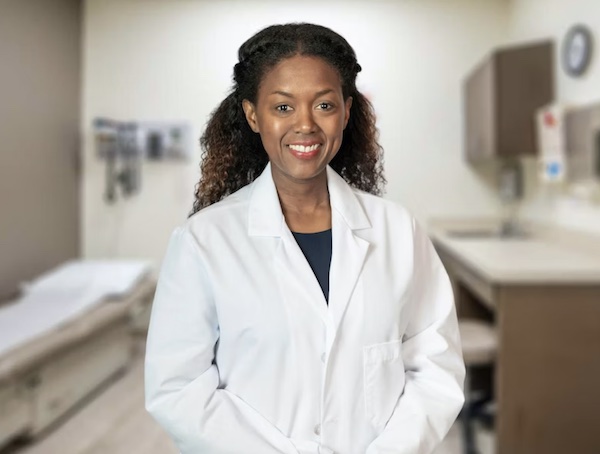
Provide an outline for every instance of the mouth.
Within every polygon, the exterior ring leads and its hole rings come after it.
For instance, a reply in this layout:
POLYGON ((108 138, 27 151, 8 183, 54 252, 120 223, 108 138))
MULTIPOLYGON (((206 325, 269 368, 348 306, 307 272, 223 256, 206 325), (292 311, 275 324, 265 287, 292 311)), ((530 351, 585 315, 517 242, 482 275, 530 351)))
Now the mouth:
POLYGON ((314 143, 296 144, 288 144, 287 146, 293 155, 301 159, 310 159, 318 154, 323 144, 312 142, 314 143))

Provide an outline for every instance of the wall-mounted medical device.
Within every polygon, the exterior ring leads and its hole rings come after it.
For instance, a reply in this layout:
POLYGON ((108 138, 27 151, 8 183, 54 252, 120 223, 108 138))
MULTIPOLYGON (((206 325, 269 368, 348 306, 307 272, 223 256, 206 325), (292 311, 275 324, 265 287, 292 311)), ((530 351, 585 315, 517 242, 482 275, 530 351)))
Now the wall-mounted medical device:
POLYGON ((159 162, 168 160, 183 161, 189 160, 193 153, 193 147, 192 128, 190 123, 182 121, 119 121, 106 118, 96 118, 93 122, 96 146, 96 156, 106 161, 106 183, 105 200, 109 203, 115 203, 117 193, 116 186, 121 186, 122 196, 128 197, 139 192, 141 188, 141 178, 142 160, 155 161, 159 162))
POLYGON ((156 161, 163 160, 188 160, 192 157, 194 141, 193 141, 191 124, 184 122, 144 121, 138 123, 137 135, 138 145, 142 151, 142 156, 147 159, 156 161))

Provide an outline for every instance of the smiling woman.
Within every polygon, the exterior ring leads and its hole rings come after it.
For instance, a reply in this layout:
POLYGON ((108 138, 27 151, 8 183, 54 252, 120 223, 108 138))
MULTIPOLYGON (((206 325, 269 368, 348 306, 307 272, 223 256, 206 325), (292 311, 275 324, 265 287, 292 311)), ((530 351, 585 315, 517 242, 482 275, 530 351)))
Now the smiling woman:
MULTIPOLYGON (((318 190, 325 196, 327 183, 325 169, 338 152, 342 142, 343 132, 349 120, 352 97, 344 99, 339 74, 331 65, 316 57, 297 55, 280 62, 266 74, 260 86, 255 104, 246 99, 242 103, 248 123, 253 131, 260 134, 263 146, 271 164, 272 176, 279 193, 288 225, 294 231, 318 228, 324 230, 330 228, 329 209, 321 210, 325 216, 309 218, 293 215, 293 204, 287 204, 287 195, 294 193, 299 184, 305 190, 310 182, 313 191, 318 190)), ((320 206, 327 204, 328 197, 322 197, 320 206)))
POLYGON ((203 148, 202 177, 197 187, 195 206, 188 220, 173 232, 159 277, 148 338, 146 358, 146 408, 172 436, 182 453, 341 454, 431 454, 449 429, 462 405, 464 372, 451 286, 447 275, 428 238, 403 207, 378 197, 384 182, 373 107, 354 85, 360 68, 353 50, 341 36, 326 27, 309 24, 290 24, 267 27, 241 45, 231 93, 213 113, 201 141, 203 148))

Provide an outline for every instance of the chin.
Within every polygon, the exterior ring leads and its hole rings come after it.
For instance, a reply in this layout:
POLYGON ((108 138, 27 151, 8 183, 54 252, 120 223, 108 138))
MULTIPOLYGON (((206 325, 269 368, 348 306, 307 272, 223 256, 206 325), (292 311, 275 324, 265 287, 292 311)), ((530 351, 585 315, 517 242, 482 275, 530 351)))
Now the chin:
POLYGON ((298 181, 310 181, 316 179, 324 173, 326 169, 326 165, 321 167, 309 169, 297 169, 286 172, 289 178, 298 181))

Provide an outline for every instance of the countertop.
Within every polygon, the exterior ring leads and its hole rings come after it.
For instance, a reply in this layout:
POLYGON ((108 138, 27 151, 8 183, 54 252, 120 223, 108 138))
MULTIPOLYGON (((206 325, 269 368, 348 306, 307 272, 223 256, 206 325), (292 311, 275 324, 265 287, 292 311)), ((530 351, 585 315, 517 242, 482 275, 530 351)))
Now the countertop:
POLYGON ((435 246, 448 253, 491 283, 512 284, 600 284, 600 237, 532 223, 522 226, 527 234, 524 238, 452 237, 449 232, 464 232, 493 228, 499 224, 495 221, 467 220, 436 220, 427 223, 428 233, 435 246))

